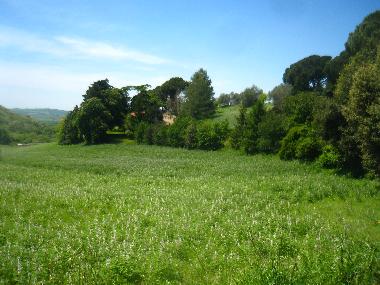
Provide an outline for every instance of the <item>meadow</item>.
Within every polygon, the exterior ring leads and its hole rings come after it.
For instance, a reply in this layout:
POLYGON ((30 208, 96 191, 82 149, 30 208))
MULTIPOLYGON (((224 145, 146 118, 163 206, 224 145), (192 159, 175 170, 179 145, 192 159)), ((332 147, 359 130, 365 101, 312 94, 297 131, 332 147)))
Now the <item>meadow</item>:
POLYGON ((59 146, 55 144, 43 144, 24 147, 2 147, 0 157, 0 284, 7 284, 262 284, 379 284, 380 280, 380 185, 378 181, 345 177, 297 161, 285 162, 274 156, 247 156, 228 149, 216 152, 192 151, 162 147, 121 143, 90 146, 59 146))

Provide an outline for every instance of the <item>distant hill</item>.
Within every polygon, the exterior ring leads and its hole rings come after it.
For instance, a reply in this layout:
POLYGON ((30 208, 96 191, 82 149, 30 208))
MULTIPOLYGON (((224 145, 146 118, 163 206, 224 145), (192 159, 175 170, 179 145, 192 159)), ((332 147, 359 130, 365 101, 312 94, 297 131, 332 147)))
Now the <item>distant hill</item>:
POLYGON ((29 109, 13 108, 15 109, 10 109, 11 111, 20 115, 27 116, 28 116, 36 120, 44 123, 50 125, 54 125, 58 124, 61 119, 67 115, 68 111, 61 110, 57 109, 41 108, 33 109, 29 109))
POLYGON ((29 117, 23 116, 15 113, 9 110, 2 106, 0 106, 0 140, 3 139, 2 143, 12 142, 15 143, 25 143, 44 142, 48 142, 54 140, 55 134, 54 127, 45 124, 37 121, 29 117))

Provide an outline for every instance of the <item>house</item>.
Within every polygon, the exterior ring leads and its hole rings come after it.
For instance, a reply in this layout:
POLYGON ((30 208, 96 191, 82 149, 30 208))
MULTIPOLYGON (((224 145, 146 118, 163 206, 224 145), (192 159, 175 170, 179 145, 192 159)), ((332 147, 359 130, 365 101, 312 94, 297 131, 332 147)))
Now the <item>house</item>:
POLYGON ((170 125, 173 124, 176 118, 177 117, 169 112, 165 112, 164 114, 163 112, 163 121, 166 125, 170 125))

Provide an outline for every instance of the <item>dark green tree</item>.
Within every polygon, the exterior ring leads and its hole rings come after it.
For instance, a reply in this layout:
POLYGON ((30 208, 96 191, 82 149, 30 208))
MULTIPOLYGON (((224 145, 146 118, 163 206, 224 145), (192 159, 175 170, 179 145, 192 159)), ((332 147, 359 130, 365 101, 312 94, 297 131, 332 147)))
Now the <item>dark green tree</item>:
POLYGON ((160 99, 165 110, 170 111, 172 114, 177 115, 179 114, 181 101, 180 95, 185 89, 188 85, 188 83, 180 77, 173 77, 161 85, 155 88, 154 91, 158 97, 160 99))
POLYGON ((192 75, 191 81, 189 85, 185 91, 185 101, 183 107, 181 111, 181 115, 188 116, 197 119, 202 119, 210 117, 215 113, 214 94, 213 88, 211 84, 211 81, 208 76, 206 71, 203 69, 201 69, 192 75))
POLYGON ((136 89, 140 92, 132 98, 131 103, 131 110, 134 114, 134 119, 138 122, 144 121, 150 123, 155 123, 162 120, 162 112, 160 108, 160 101, 156 94, 150 90, 148 90, 144 87, 136 89))
POLYGON ((86 144, 93 144, 105 141, 106 133, 109 128, 108 122, 111 120, 111 115, 99 98, 94 97, 84 101, 81 105, 78 112, 77 117, 77 123, 80 134, 86 144))
POLYGON ((129 97, 128 93, 131 87, 115 88, 109 84, 108 79, 95 81, 87 90, 85 95, 83 95, 84 101, 86 101, 92 98, 98 98, 109 112, 111 116, 109 122, 107 122, 110 128, 117 126, 122 126, 124 122, 124 119, 129 110, 129 97))
POLYGON ((289 84, 280 84, 272 89, 268 94, 268 98, 272 101, 274 108, 278 109, 282 109, 282 104, 285 98, 291 95, 292 93, 292 86, 289 84))
POLYGON ((72 112, 71 110, 67 115, 62 121, 59 127, 58 132, 58 143, 66 145, 67 144, 77 144, 81 142, 82 142, 82 138, 81 138, 78 126, 78 116, 79 110, 78 106, 75 106, 72 112))
POLYGON ((258 141, 259 135, 258 130, 258 126, 265 114, 265 109, 264 102, 265 98, 263 96, 257 100, 250 110, 247 115, 247 124, 243 136, 243 144, 245 153, 249 154, 253 154, 258 152, 258 141))
POLYGON ((232 148, 236 149, 240 149, 243 145, 244 133, 247 127, 247 109, 242 105, 241 104, 239 111, 239 116, 237 117, 237 121, 235 127, 232 131, 231 136, 231 144, 232 148))
POLYGON ((327 79, 326 66, 331 59, 331 56, 324 56, 312 55, 301 60, 291 65, 285 71, 283 78, 284 83, 291 84, 293 87, 293 92, 295 93, 299 91, 321 91, 325 88, 327 83, 327 79))
POLYGON ((343 109, 343 114, 347 121, 349 129, 351 129, 355 140, 359 147, 364 168, 372 174, 380 176, 380 55, 376 64, 371 64, 365 65, 358 69, 354 74, 352 86, 349 92, 349 97, 347 105, 343 109))
POLYGON ((261 94, 263 94, 263 90, 254 85, 251 87, 247 88, 242 92, 240 93, 241 103, 244 107, 248 108, 252 106, 258 99, 261 94))

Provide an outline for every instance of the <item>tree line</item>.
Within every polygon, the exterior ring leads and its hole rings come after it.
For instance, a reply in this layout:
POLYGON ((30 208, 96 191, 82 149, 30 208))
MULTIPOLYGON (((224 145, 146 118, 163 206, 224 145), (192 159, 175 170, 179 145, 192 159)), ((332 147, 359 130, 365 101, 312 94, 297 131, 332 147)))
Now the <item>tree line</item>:
POLYGON ((84 143, 92 144, 104 141, 109 130, 122 130, 141 143, 205 149, 217 149, 227 144, 248 154, 265 153, 276 153, 284 160, 298 159, 305 161, 316 161, 321 167, 332 168, 357 175, 380 176, 380 11, 376 11, 365 18, 348 37, 343 51, 336 57, 312 55, 293 63, 284 71, 283 84, 277 86, 267 94, 254 85, 240 93, 221 94, 218 99, 214 99, 214 93, 210 78, 204 68, 196 71, 189 82, 179 77, 172 78, 154 89, 147 85, 116 88, 110 85, 107 79, 93 83, 86 92, 81 105, 74 108, 62 123, 60 129, 59 142, 63 144, 84 143), (240 104, 240 109, 236 124, 231 130, 226 123, 216 123, 207 119, 213 116, 217 107, 231 106, 240 104), (162 114, 167 111, 177 116, 175 123, 169 127, 162 123, 162 114), (131 98, 131 91, 138 93, 131 98))

